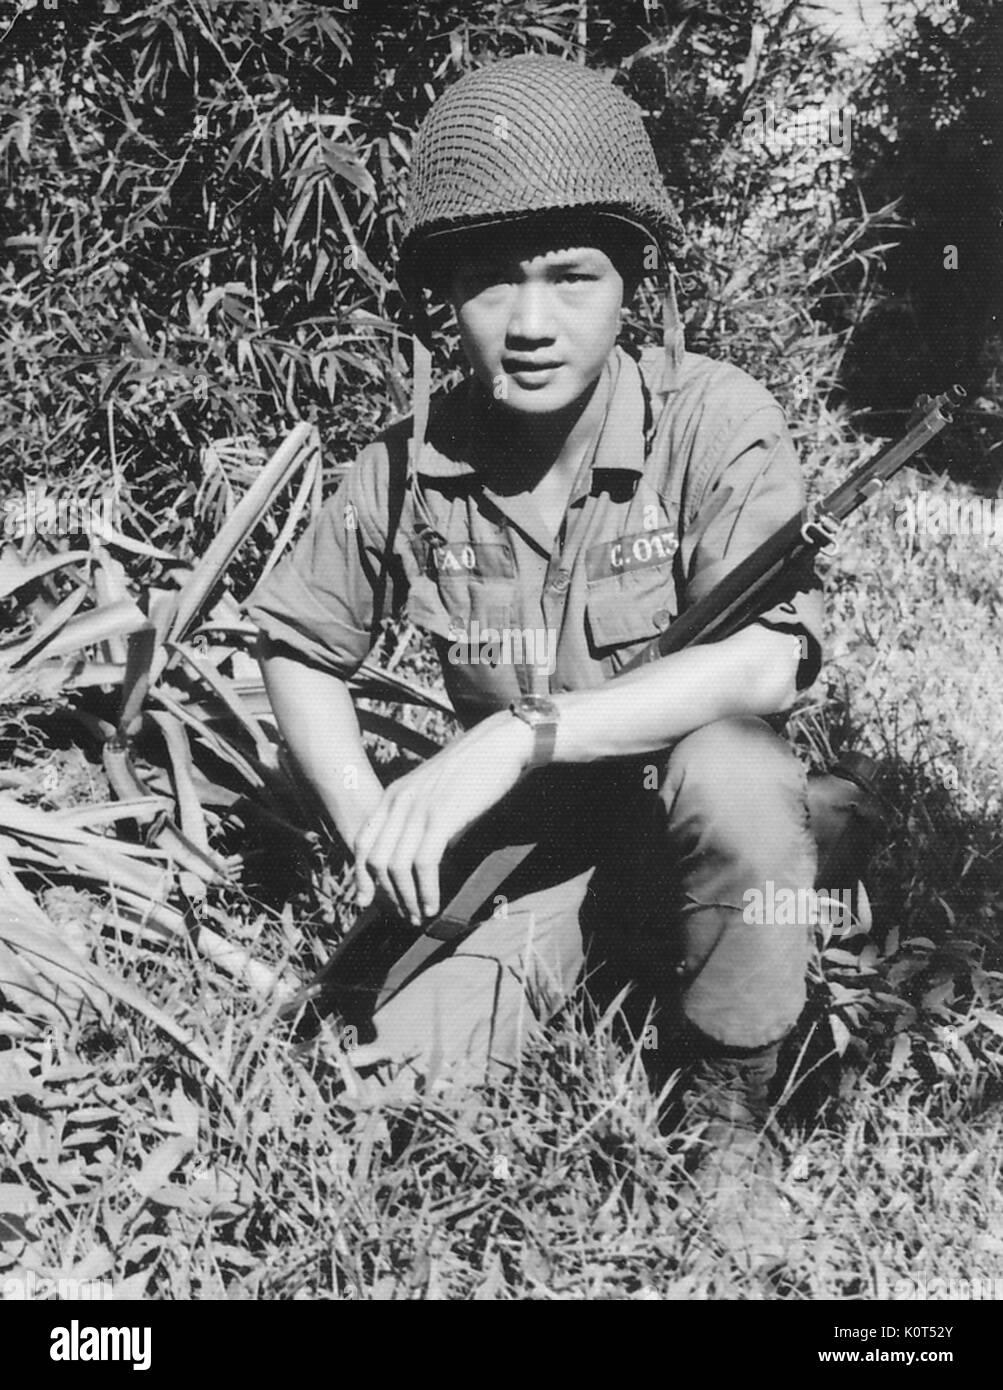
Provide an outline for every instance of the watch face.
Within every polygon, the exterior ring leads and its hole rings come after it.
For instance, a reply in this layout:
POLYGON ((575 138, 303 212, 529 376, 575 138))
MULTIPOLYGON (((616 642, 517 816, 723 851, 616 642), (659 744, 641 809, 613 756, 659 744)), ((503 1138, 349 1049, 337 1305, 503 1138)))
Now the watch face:
POLYGON ((555 718, 557 713, 556 707, 550 698, 531 695, 523 697, 517 703, 520 712, 538 719, 546 719, 555 718))

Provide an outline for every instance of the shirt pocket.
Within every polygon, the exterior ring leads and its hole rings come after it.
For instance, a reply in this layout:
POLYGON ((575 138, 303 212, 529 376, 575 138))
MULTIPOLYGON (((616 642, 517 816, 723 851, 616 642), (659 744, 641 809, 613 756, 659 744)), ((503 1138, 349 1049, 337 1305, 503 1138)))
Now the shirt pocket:
POLYGON ((658 566, 596 579, 589 582, 586 603, 588 638, 592 654, 614 671, 618 670, 646 645, 668 628, 678 613, 678 604, 671 562, 658 566))
POLYGON ((509 625, 514 607, 514 561, 509 547, 492 543, 446 543, 440 540, 422 550, 412 567, 406 613, 409 620, 438 638, 452 642, 472 634, 475 640, 478 629, 509 625))
POLYGON ((446 640, 436 639, 436 646, 447 691, 462 722, 468 725, 497 710, 505 707, 523 692, 518 667, 514 666, 510 636, 517 608, 514 581, 469 579, 465 585, 450 585, 452 591, 444 601, 449 613, 446 640))
POLYGON ((511 629, 517 605, 513 581, 469 579, 465 582, 442 587, 444 605, 448 614, 448 634, 452 641, 468 642, 475 648, 488 643, 501 643, 503 630, 511 629))
POLYGON ((408 619, 440 641, 452 645, 458 643, 478 649, 486 643, 501 643, 501 631, 511 627, 516 605, 511 583, 470 580, 439 586, 428 576, 419 576, 411 585, 406 611, 408 619))
POLYGON ((499 629, 510 626, 515 605, 515 574, 514 559, 510 546, 503 543, 478 541, 442 544, 436 551, 435 563, 436 585, 447 619, 447 628, 476 643, 478 631, 499 629))

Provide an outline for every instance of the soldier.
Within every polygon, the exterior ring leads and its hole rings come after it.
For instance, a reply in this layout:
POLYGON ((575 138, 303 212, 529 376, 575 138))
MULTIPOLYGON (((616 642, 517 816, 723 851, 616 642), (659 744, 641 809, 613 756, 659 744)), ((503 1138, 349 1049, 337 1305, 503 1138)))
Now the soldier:
POLYGON ((426 342, 425 292, 451 305, 470 376, 427 408, 423 353, 416 354, 416 413, 366 448, 295 548, 250 597, 246 609, 262 631, 261 666, 281 734, 354 856, 360 905, 381 889, 413 923, 439 911, 442 859, 463 872, 493 845, 539 840, 539 849, 505 887, 506 899, 454 950, 418 975, 375 1014, 376 1041, 365 1053, 429 1075, 477 1078, 510 1066, 588 970, 635 986, 654 1005, 662 1070, 684 1065, 695 1114, 743 1184, 766 1112, 779 1046, 803 1008, 810 929, 744 921, 748 889, 812 887, 817 853, 808 823, 805 772, 774 725, 820 669, 821 598, 814 584, 725 640, 674 654, 611 683, 608 678, 803 504, 799 469, 780 406, 742 370, 684 350, 671 278, 680 231, 637 106, 598 74, 559 59, 524 56, 496 62, 460 79, 436 102, 418 133, 412 163, 398 279, 426 342), (384 617, 400 610, 433 638, 464 735, 384 790, 367 761, 346 683, 369 653, 384 617), (623 309, 643 277, 655 271, 665 280, 665 341, 633 355, 617 343, 623 309))

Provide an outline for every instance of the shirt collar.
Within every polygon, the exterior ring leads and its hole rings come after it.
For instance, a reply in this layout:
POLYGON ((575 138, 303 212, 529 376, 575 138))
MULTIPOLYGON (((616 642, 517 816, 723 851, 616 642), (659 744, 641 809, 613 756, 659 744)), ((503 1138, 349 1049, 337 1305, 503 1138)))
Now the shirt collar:
POLYGON ((451 478, 476 473, 474 462, 478 416, 476 383, 472 378, 465 381, 434 406, 416 471, 423 477, 436 478, 451 478))
POLYGON ((611 377, 607 408, 602 422, 592 461, 591 472, 610 470, 643 474, 645 458, 645 402, 640 370, 634 359, 618 346, 612 352, 604 370, 609 372, 611 377))
MULTIPOLYGON (((591 457, 590 474, 598 470, 630 471, 639 475, 644 471, 645 447, 645 403, 640 371, 635 361, 621 347, 615 346, 602 370, 608 377, 608 405, 599 426, 598 438, 586 453, 591 457)), ((453 478, 477 473, 478 439, 483 439, 488 424, 485 397, 472 377, 449 395, 434 413, 417 470, 422 477, 453 478)))

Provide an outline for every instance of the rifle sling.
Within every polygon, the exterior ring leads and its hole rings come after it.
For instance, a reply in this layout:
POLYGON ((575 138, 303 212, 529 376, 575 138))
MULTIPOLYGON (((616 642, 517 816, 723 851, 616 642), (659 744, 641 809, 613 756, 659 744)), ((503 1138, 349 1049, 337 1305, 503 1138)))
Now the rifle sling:
POLYGON ((467 879, 447 906, 408 948, 390 970, 378 995, 375 1008, 379 1009, 390 999, 436 954, 446 945, 454 945, 475 930, 477 916, 485 904, 492 900, 501 884, 513 874, 535 848, 534 844, 503 846, 489 853, 467 879))

